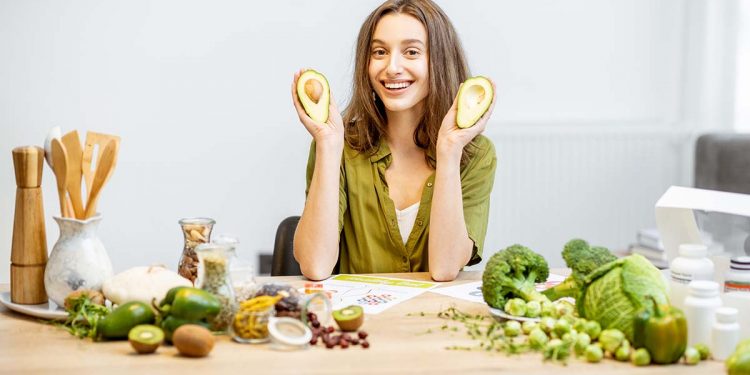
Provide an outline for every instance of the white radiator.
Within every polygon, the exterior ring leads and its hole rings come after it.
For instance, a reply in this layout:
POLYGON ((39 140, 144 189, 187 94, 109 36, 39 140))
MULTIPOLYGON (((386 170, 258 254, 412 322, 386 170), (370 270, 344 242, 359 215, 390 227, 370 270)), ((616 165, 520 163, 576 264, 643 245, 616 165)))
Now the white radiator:
POLYGON ((672 131, 666 125, 657 130, 627 124, 619 126, 603 126, 499 127, 485 134, 494 141, 498 157, 498 165, 492 199, 489 226, 483 258, 485 262, 495 251, 515 243, 526 245, 547 257, 553 267, 563 265, 560 252, 564 243, 573 238, 580 237, 596 245, 603 245, 614 251, 626 249, 635 239, 636 231, 640 228, 654 226, 654 203, 670 185, 692 185, 692 161, 693 137, 683 131, 672 131))

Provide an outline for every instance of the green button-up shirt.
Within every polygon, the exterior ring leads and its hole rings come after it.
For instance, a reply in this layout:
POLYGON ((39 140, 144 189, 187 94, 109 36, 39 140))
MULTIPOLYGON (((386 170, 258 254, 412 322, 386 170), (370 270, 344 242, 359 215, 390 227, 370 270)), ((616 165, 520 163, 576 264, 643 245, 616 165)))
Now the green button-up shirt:
MULTIPOLYGON (((361 153, 345 145, 340 171, 339 204, 339 224, 340 238, 339 273, 369 273, 428 272, 428 245, 429 223, 435 176, 434 172, 425 182, 416 219, 412 230, 405 245, 399 229, 394 204, 389 195, 385 172, 393 159, 386 141, 381 141, 376 154, 361 153)), ((465 223, 470 238, 474 244, 472 256, 467 266, 480 262, 488 221, 490 196, 493 186, 497 160, 494 146, 488 138, 481 135, 474 140, 476 151, 470 161, 460 171, 465 223)), ((309 191, 315 164, 315 145, 313 141, 308 161, 306 195, 309 191)), ((435 155, 427 155, 434 160, 435 155)))

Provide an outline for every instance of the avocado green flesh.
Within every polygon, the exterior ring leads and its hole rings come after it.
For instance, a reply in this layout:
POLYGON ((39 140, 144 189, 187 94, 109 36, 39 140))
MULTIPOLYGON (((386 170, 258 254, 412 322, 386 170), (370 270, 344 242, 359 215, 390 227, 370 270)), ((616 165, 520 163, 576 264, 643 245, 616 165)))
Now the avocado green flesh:
POLYGON ((458 128, 467 128, 473 126, 484 114, 489 108, 493 100, 494 94, 493 88, 491 82, 485 77, 478 76, 471 78, 464 82, 458 94, 457 103, 457 115, 456 120, 458 128))
POLYGON ((299 100, 308 116, 315 121, 323 123, 327 121, 329 115, 330 93, 327 79, 320 73, 313 70, 306 70, 299 78, 297 84, 297 92, 299 100))

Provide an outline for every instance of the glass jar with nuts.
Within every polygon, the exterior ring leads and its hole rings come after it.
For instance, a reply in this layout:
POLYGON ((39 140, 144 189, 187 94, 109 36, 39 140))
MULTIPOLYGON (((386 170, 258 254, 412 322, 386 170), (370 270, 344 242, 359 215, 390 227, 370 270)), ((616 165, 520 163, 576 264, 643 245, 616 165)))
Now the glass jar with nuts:
POLYGON ((209 242, 215 220, 208 218, 186 218, 179 221, 184 237, 184 245, 181 257, 178 266, 178 273, 192 282, 195 283, 198 273, 199 260, 195 250, 198 245, 209 242))

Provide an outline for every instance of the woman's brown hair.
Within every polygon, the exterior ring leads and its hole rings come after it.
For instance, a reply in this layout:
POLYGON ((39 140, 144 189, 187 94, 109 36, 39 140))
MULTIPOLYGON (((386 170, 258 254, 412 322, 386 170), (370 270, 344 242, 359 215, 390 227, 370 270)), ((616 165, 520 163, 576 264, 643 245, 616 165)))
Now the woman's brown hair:
MULTIPOLYGON (((357 39, 352 98, 344 113, 345 140, 351 148, 360 152, 376 152, 376 147, 387 131, 387 120, 383 103, 376 95, 370 81, 368 71, 370 60, 371 41, 376 27, 382 17, 392 13, 409 15, 420 21, 427 31, 427 44, 429 63, 429 93, 425 99, 424 114, 414 133, 414 143, 434 155, 440 126, 445 115, 450 108, 459 86, 469 75, 469 71, 460 41, 450 20, 438 5, 430 0, 389 0, 382 4, 369 15, 361 28, 357 39)), ((467 161, 471 153, 466 147, 462 155, 462 166, 467 161)), ((426 156, 428 163, 434 167, 434 163, 426 156)))

